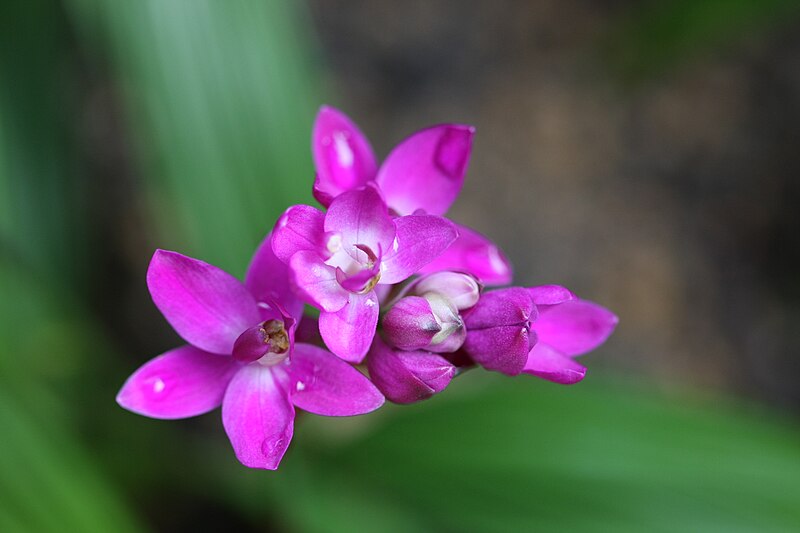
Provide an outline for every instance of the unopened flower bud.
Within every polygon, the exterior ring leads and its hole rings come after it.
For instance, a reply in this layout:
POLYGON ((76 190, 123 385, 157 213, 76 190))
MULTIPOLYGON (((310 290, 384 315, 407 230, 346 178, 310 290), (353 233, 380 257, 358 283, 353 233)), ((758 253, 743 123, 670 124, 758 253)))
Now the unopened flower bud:
POLYGON ((463 349, 472 359, 486 369, 498 371, 508 375, 517 375, 523 371, 529 352, 536 342, 535 332, 531 332, 531 323, 538 315, 536 307, 527 290, 519 287, 505 289, 484 293, 475 307, 464 313, 463 317, 467 330, 467 334, 463 349))
POLYGON ((436 352, 451 352, 457 350, 463 343, 466 335, 458 310, 445 299, 436 294, 429 294, 424 297, 416 296, 409 296, 401 299, 388 311, 383 320, 383 329, 386 340, 390 345, 405 350, 413 350, 424 349, 436 352))
POLYGON ((456 372, 456 367, 440 355, 424 351, 406 351, 392 349, 376 337, 367 359, 367 366, 371 380, 382 393, 392 402, 406 404, 424 400, 444 390, 449 384, 456 372))
POLYGON ((443 271, 420 277, 409 289, 409 294, 421 296, 432 293, 438 294, 445 298, 459 311, 473 307, 478 301, 482 289, 481 285, 475 277, 467 273, 443 271))

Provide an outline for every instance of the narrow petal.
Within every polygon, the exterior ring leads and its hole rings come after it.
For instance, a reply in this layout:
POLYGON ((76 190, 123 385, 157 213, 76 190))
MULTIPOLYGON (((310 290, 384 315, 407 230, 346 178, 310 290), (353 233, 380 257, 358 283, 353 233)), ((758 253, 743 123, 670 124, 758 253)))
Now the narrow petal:
POLYGON ((336 269, 323 263, 315 252, 301 251, 292 256, 289 264, 293 282, 296 292, 305 295, 306 299, 318 307, 329 312, 334 312, 343 308, 347 302, 349 293, 341 287, 336 275, 336 269))
POLYGON ((475 276, 483 283, 487 285, 504 285, 510 283, 514 274, 510 263, 502 251, 487 238, 464 226, 456 225, 459 235, 458 239, 436 259, 421 270, 422 274, 448 270, 461 271, 467 272, 475 276))
POLYGON ((532 287, 528 288, 529 294, 537 306, 561 304, 566 301, 577 299, 576 295, 564 287, 556 285, 541 285, 543 286, 532 287))
POLYGON ((353 363, 360 363, 369 349, 375 334, 379 313, 379 306, 375 292, 371 290, 368 294, 360 295, 351 293, 349 302, 340 310, 336 312, 321 311, 319 321, 320 333, 327 346, 333 353, 346 361, 353 363))
POLYGON ((303 311, 303 303, 292 290, 289 275, 289 270, 286 264, 278 259, 272 250, 271 233, 266 236, 257 249, 249 265, 245 278, 245 285, 257 301, 261 303, 270 301, 278 303, 286 309, 290 316, 299 319, 303 311))
POLYGON ((431 215, 410 215, 397 218, 394 222, 396 227, 396 238, 390 250, 386 251, 381 266, 382 273, 379 283, 384 284, 394 284, 406 279, 436 259, 456 240, 458 233, 454 224, 445 218, 431 215))
POLYGON ((249 364, 241 368, 232 379, 223 398, 222 412, 223 424, 238 459, 244 466, 273 470, 277 468, 293 436, 294 410, 287 393, 277 378, 282 377, 288 379, 281 367, 270 367, 257 364, 249 364))
POLYGON ((324 232, 337 232, 341 237, 341 243, 348 250, 357 245, 365 245, 376 253, 380 250, 385 251, 392 243, 395 236, 395 229, 393 221, 389 215, 386 204, 375 186, 369 185, 364 187, 346 192, 337 197, 331 204, 325 216, 324 225, 324 232))
POLYGON ((272 232, 272 249, 275 255, 280 261, 287 263, 294 254, 299 251, 309 251, 320 252, 324 250, 325 244, 323 227, 325 215, 319 210, 313 207, 305 205, 294 205, 286 210, 278 220, 272 232))
POLYGON ((586 369, 571 358, 540 342, 534 346, 529 355, 523 371, 524 373, 534 375, 552 382, 568 385, 576 383, 580 381, 585 377, 586 369))
POLYGON ((535 342, 535 334, 531 333, 529 327, 524 325, 500 326, 477 330, 468 330, 463 349, 474 361, 488 370, 496 371, 513 376, 522 372, 530 350, 535 342))
POLYGON ((574 300, 551 306, 542 306, 540 316, 532 325, 538 336, 540 341, 567 355, 579 355, 594 349, 603 343, 613 332, 618 322, 618 318, 608 310, 592 302, 581 300, 574 300))
POLYGON ((313 192, 316 199, 325 206, 329 206, 333 198, 346 191, 358 187, 375 178, 377 166, 374 154, 368 140, 352 120, 339 110, 328 106, 323 106, 317 115, 312 134, 312 151, 317 175, 314 185, 313 192))
POLYGON ((132 412, 153 418, 166 419, 175 419, 196 416, 212 410, 220 405, 229 382, 240 366, 230 358, 205 352, 189 345, 167 352, 149 361, 133 373, 124 384, 116 399, 119 405, 132 412))
POLYGON ((395 403, 406 404, 424 400, 445 389, 455 375, 456 367, 446 359, 439 355, 423 351, 410 351, 394 350, 381 341, 380 338, 376 338, 367 358, 367 365, 372 381, 389 400, 395 403))
POLYGON ((367 378, 352 366, 325 350, 309 344, 297 344, 288 371, 291 378, 289 389, 292 402, 301 409, 323 416, 351 416, 369 413, 384 404, 384 397, 367 378))
POLYGON ((453 124, 436 126, 417 132, 400 143, 389 155, 379 170, 376 180, 384 193, 388 204, 399 214, 406 215, 421 209, 432 214, 441 215, 445 214, 460 192, 466 172, 472 147, 472 141, 475 130, 470 126, 453 124))
POLYGON ((239 334, 259 321, 259 313, 254 298, 240 281, 218 268, 207 263, 187 257, 175 252, 157 250, 152 258, 147 274, 147 284, 155 304, 177 333, 192 345, 209 352, 221 354, 230 354, 234 343, 239 334))

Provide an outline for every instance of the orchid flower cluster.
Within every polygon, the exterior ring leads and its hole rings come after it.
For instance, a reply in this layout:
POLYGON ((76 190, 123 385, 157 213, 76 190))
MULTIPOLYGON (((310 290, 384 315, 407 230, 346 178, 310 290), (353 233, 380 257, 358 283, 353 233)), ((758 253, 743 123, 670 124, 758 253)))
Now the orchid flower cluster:
POLYGON ((296 408, 323 416, 351 416, 372 412, 387 400, 405 404, 424 400, 444 390, 464 370, 477 366, 511 376, 528 374, 561 384, 573 384, 583 379, 587 370, 574 359, 606 341, 618 321, 610 311, 555 285, 485 289, 511 283, 512 266, 498 247, 481 234, 443 217, 461 190, 471 152, 474 128, 462 125, 439 125, 417 132, 399 144, 379 166, 367 138, 347 116, 332 107, 322 107, 313 128, 312 151, 317 173, 312 193, 325 210, 298 204, 287 209, 255 252, 243 282, 210 264, 170 251, 156 250, 147 273, 147 284, 155 305, 187 344, 160 355, 132 373, 116 399, 127 410, 153 418, 172 419, 201 415, 222 405, 222 423, 239 461, 250 468, 276 469, 291 441, 296 408), (319 310, 318 318, 303 315, 306 303, 319 310))

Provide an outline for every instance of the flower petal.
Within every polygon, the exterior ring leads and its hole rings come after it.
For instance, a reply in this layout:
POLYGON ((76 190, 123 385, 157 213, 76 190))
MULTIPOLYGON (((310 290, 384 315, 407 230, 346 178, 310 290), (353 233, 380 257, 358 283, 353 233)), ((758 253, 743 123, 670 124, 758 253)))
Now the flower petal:
POLYGON ((273 470, 277 468, 293 436, 294 410, 288 395, 279 379, 289 380, 282 367, 270 367, 258 364, 250 364, 242 367, 231 380, 223 399, 222 412, 223 424, 238 459, 244 466, 273 470))
POLYGON ((510 283, 514 274, 510 263, 504 254, 497 246, 484 236, 464 226, 456 224, 459 235, 458 239, 437 258, 422 269, 420 273, 429 273, 446 270, 463 271, 474 275, 483 283, 487 285, 502 285, 510 283))
POLYGON ((408 286, 408 294, 423 295, 427 293, 436 293, 446 298, 459 310, 465 310, 471 308, 478 302, 482 289, 480 282, 470 274, 459 272, 442 271, 422 276, 408 286))
POLYGON ((564 287, 556 285, 541 285, 543 286, 532 287, 528 288, 529 294, 537 306, 559 304, 569 300, 576 300, 576 295, 564 287))
POLYGON ((430 304, 425 298, 417 296, 410 296, 401 299, 394 304, 384 316, 382 322, 382 329, 384 337, 390 345, 405 350, 418 350, 429 345, 437 333, 441 332, 442 328, 435 317, 430 304))
POLYGON ((381 266, 382 273, 379 283, 384 284, 394 284, 406 279, 437 258, 456 240, 458 233, 454 224, 445 218, 431 215, 410 215, 397 218, 394 222, 396 227, 396 238, 391 248, 385 253, 381 266))
POLYGON ((175 419, 196 416, 212 410, 220 405, 227 386, 233 375, 239 367, 231 358, 205 352, 190 345, 187 345, 167 352, 147 362, 130 376, 123 386, 116 398, 119 405, 132 412, 153 418, 166 419, 175 419))
POLYGON ((376 255, 382 250, 384 254, 387 249, 392 243, 395 236, 395 226, 388 212, 386 204, 375 186, 369 185, 358 189, 344 192, 332 202, 325 216, 324 225, 324 232, 337 232, 341 237, 341 243, 348 250, 357 245, 368 246, 376 255))
POLYGON ((239 334, 259 321, 259 313, 254 298, 240 281, 215 266, 171 251, 157 250, 152 258, 147 274, 147 283, 154 303, 179 335, 191 344, 205 351, 221 354, 230 354, 234 343, 239 334))
POLYGON ((353 363, 360 363, 369 349, 375 334, 379 313, 379 306, 375 292, 371 291, 366 294, 360 295, 351 293, 349 302, 340 310, 336 312, 321 311, 319 321, 320 333, 326 345, 333 353, 346 361, 353 363))
POLYGON ((417 132, 400 143, 388 156, 378 172, 376 180, 384 193, 388 204, 399 214, 406 215, 421 209, 435 215, 444 215, 455 200, 462 186, 467 168, 475 129, 470 126, 451 124, 436 126, 417 132))
POLYGON ((289 262, 292 281, 297 292, 304 295, 308 301, 320 308, 329 312, 339 311, 347 303, 349 293, 341 287, 336 275, 336 269, 323 263, 315 252, 301 251, 294 254, 289 262))
POLYGON ((507 326, 527 323, 537 318, 537 310, 526 289, 519 287, 508 288, 484 292, 476 305, 462 314, 466 327, 470 331, 498 326, 507 326))
POLYGON ((456 373, 456 367, 442 356, 424 351, 405 351, 392 349, 376 337, 367 359, 367 365, 372 381, 389 400, 395 403, 407 404, 427 399, 446 388, 456 373))
POLYGON ((272 232, 272 249, 276 257, 285 264, 296 252, 306 250, 318 252, 323 251, 325 245, 323 228, 325 215, 319 210, 313 207, 305 205, 294 205, 287 209, 278 220, 272 232))
POLYGON ((592 302, 581 300, 574 300, 551 306, 541 306, 539 318, 532 325, 532 329, 536 331, 540 341, 567 355, 573 356, 582 354, 594 349, 603 343, 613 332, 618 322, 618 318, 608 310, 592 302))
POLYGON ((325 206, 329 206, 333 198, 346 191, 363 185, 374 178, 377 170, 375 156, 367 139, 357 126, 343 112, 328 106, 322 106, 314 124, 312 136, 312 151, 317 175, 313 189, 314 197, 325 206))
POLYGON ((474 361, 488 370, 496 371, 513 376, 522 372, 532 346, 535 342, 535 334, 531 333, 528 325, 514 325, 510 326, 500 326, 477 330, 467 330, 467 334, 463 349, 474 361))
POLYGON ((293 405, 310 412, 325 416, 351 416, 369 413, 384 404, 384 397, 366 376, 347 363, 325 350, 309 344, 297 344, 288 371, 291 378, 289 389, 293 405))
POLYGON ((245 278, 245 285, 255 297, 256 301, 261 303, 271 301, 278 303, 286 309, 289 315, 297 319, 302 316, 304 303, 292 291, 289 276, 289 270, 286 264, 278 259, 272 250, 271 233, 266 236, 257 249, 249 265, 245 278))
POLYGON ((576 383, 582 380, 585 376, 587 369, 571 358, 561 353, 549 346, 540 342, 536 344, 529 354, 528 359, 525 365, 523 372, 529 374, 557 383, 567 385, 576 383))

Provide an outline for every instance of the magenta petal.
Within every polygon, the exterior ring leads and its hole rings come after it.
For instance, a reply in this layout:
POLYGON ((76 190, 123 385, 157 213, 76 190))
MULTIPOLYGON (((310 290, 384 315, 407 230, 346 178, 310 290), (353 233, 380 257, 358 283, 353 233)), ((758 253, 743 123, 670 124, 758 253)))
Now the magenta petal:
POLYGON ((287 392, 278 380, 282 378, 288 383, 288 377, 282 367, 270 367, 257 364, 250 364, 241 368, 232 379, 225 394, 222 407, 223 424, 238 459, 244 466, 273 470, 277 468, 292 438, 294 418, 294 409, 287 392))
POLYGON ((448 270, 463 271, 474 275, 483 283, 489 285, 503 285, 511 282, 513 273, 511 265, 501 250, 488 239, 473 230, 461 225, 456 225, 459 235, 458 239, 436 259, 422 269, 420 273, 429 273, 448 270))
POLYGON ((333 353, 346 361, 354 363, 360 363, 369 349, 376 330, 379 313, 379 307, 376 294, 372 291, 364 295, 350 294, 350 301, 340 310, 336 312, 321 311, 319 321, 320 333, 326 345, 333 353))
POLYGON ((395 403, 407 404, 427 399, 446 388, 456 373, 456 367, 441 356, 423 351, 411 351, 393 350, 376 337, 367 359, 367 365, 372 381, 389 400, 395 403))
POLYGON ((205 351, 221 354, 230 354, 234 343, 239 334, 259 321, 259 313, 254 298, 240 281, 215 266, 169 251, 157 250, 152 258, 147 274, 147 283, 154 303, 178 334, 191 344, 205 351))
POLYGON ((323 416, 352 416, 371 412, 384 404, 384 397, 367 378, 352 366, 325 350, 309 344, 297 344, 288 371, 291 378, 289 389, 292 402, 301 409, 323 416))
POLYGON ((344 307, 348 300, 349 293, 342 288, 337 278, 336 269, 323 263, 315 252, 301 251, 292 256, 289 264, 293 283, 297 292, 305 295, 308 300, 321 309, 331 312, 335 312, 344 307))
POLYGON ((469 330, 462 348, 474 361, 488 370, 496 371, 513 376, 522 372, 530 350, 535 340, 527 325, 516 325, 514 326, 499 326, 491 328, 478 330, 469 330))
POLYGON ((485 292, 476 305, 462 314, 468 331, 500 326, 524 324, 536 319, 537 315, 537 310, 526 289, 519 286, 485 292))
POLYGON ((358 245, 366 246, 377 254, 382 250, 384 254, 391 245, 395 236, 395 226, 388 213, 388 209, 383 199, 375 186, 369 185, 358 189, 345 192, 336 198, 331 204, 325 216, 324 231, 329 232, 335 232, 341 235, 342 243, 346 250, 358 245))
POLYGON ((524 373, 534 375, 552 382, 568 385, 576 383, 582 380, 585 376, 586 372, 586 368, 576 362, 571 358, 555 350, 551 347, 540 342, 530 352, 523 371, 524 373))
POLYGON ((579 355, 592 350, 604 342, 614 330, 618 322, 618 318, 608 310, 603 307, 591 302, 583 300, 572 300, 557 305, 540 307, 540 316, 532 325, 538 336, 540 341, 567 355, 579 355))
POLYGON ((400 143, 389 155, 379 170, 376 179, 392 209, 402 215, 410 214, 420 209, 435 215, 443 215, 453 203, 462 187, 471 151, 474 127, 453 124, 436 126, 417 132, 400 143))
POLYGON ((315 198, 323 205, 329 206, 333 198, 346 191, 363 185, 375 177, 377 166, 374 154, 367 139, 355 124, 343 112, 328 106, 322 106, 314 124, 312 136, 312 151, 317 175, 313 190, 315 198))
POLYGON ((167 352, 149 361, 133 373, 125 383, 116 398, 119 405, 132 412, 153 418, 166 419, 174 419, 190 417, 202 414, 214 409, 220 405, 227 386, 231 378, 239 367, 231 358, 209 353, 188 345, 167 352))
POLYGON ((276 257, 286 264, 297 251, 309 251, 320 252, 325 250, 324 229, 324 214, 319 210, 313 207, 305 205, 294 205, 286 210, 278 220, 272 232, 272 249, 276 257))
POLYGON ((458 234, 454 224, 445 218, 431 215, 410 215, 397 218, 394 222, 396 227, 396 240, 389 251, 385 252, 382 263, 380 284, 390 284, 397 283, 406 279, 434 260, 456 240, 458 234))
POLYGON ((566 301, 577 299, 576 295, 564 287, 556 285, 544 285, 543 286, 531 287, 527 289, 536 306, 560 304, 566 301))
POLYGON ((429 303, 425 298, 417 296, 410 296, 401 299, 393 305, 383 318, 382 325, 384 337, 389 345, 405 350, 417 350, 428 346, 436 335, 442 330, 442 326, 438 323, 429 303))
POLYGON ((277 258, 272 249, 270 232, 264 239, 257 249, 249 265, 245 278, 245 284, 258 302, 274 301, 283 306, 292 317, 299 319, 303 311, 303 303, 294 293, 291 289, 288 266, 277 258))

